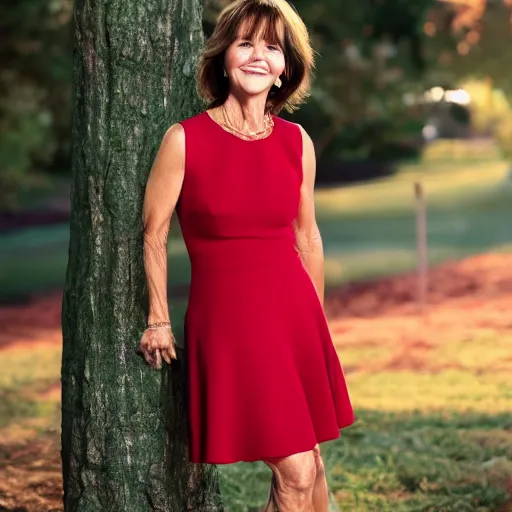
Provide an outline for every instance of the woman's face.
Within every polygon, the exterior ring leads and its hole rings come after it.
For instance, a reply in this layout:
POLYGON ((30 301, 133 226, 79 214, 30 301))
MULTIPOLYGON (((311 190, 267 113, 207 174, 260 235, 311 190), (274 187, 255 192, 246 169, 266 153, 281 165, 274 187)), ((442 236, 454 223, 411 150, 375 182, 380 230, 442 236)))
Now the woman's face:
MULTIPOLYGON (((252 39, 245 39, 238 37, 226 50, 224 65, 230 81, 230 89, 242 90, 250 95, 256 95, 267 93, 276 80, 283 72, 285 68, 285 58, 283 50, 279 44, 272 44, 264 40, 261 35, 264 30, 260 30, 252 39)), ((243 35, 243 26, 240 31, 243 35)))

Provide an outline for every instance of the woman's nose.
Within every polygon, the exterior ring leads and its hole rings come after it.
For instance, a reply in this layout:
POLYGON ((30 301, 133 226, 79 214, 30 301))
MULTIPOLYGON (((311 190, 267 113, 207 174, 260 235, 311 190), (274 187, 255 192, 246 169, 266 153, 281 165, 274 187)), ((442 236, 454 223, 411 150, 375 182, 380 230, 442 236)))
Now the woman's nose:
POLYGON ((255 60, 259 60, 263 59, 264 55, 264 47, 261 45, 254 45, 253 48, 253 57, 255 60))

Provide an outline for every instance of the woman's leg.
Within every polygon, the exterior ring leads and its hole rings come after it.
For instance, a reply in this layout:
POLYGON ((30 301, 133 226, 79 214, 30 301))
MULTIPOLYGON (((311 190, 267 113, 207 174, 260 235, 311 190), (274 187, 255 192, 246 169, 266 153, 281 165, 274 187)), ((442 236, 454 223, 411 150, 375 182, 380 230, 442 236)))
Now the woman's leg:
POLYGON ((316 464, 316 477, 313 492, 313 503, 315 512, 329 512, 329 494, 324 463, 323 462, 319 445, 318 444, 313 448, 316 464))
POLYGON ((298 453, 285 457, 266 458, 262 461, 269 466, 272 471, 272 480, 269 501, 263 512, 309 512, 316 511, 313 507, 313 492, 316 480, 316 460, 313 450, 298 453))

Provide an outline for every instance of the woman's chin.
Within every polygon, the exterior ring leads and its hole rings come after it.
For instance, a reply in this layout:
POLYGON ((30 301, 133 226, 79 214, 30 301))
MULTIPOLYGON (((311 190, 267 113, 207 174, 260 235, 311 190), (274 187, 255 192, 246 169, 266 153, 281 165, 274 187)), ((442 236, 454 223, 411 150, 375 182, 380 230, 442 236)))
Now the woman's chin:
POLYGON ((269 87, 262 87, 261 85, 255 86, 256 85, 252 86, 248 85, 246 86, 242 86, 241 85, 240 90, 243 94, 251 96, 255 96, 268 93, 269 87))

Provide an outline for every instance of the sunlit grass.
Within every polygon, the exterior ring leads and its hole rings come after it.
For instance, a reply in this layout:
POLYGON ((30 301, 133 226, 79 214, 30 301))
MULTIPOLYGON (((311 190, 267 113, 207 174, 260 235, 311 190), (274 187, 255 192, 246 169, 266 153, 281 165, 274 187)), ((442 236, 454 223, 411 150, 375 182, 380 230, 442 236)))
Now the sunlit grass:
POLYGON ((54 382, 60 377, 61 351, 61 347, 38 347, 37 344, 31 344, 30 347, 24 346, 3 350, 1 356, 0 389, 16 389, 22 386, 27 386, 39 381, 50 382, 54 382))
MULTIPOLYGON (((366 337, 369 333, 364 329, 360 345, 353 337, 343 346, 343 334, 338 335, 340 340, 339 355, 344 366, 358 422, 343 431, 339 439, 322 444, 322 451, 327 468, 330 487, 334 492, 342 510, 365 512, 383 511, 484 512, 500 511, 509 498, 507 491, 512 472, 512 393, 510 345, 512 338, 509 333, 481 327, 470 331, 453 329, 416 345, 398 336, 379 336, 381 343, 375 344, 366 337), (419 360, 420 368, 414 368, 419 360)), ((222 486, 230 510, 258 510, 266 497, 271 474, 267 467, 259 463, 219 466, 222 486)))
POLYGON ((457 340, 447 343, 440 344, 433 355, 440 366, 445 362, 457 361, 461 367, 474 372, 482 372, 488 378, 489 373, 495 378, 494 371, 507 371, 512 376, 512 335, 498 335, 491 332, 486 335, 482 333, 480 336, 476 336, 470 339, 457 340))
POLYGON ((503 160, 498 162, 460 166, 452 165, 441 170, 436 170, 434 166, 423 164, 405 167, 404 171, 391 178, 386 178, 373 182, 317 190, 315 197, 318 215, 322 218, 331 215, 341 215, 350 216, 359 214, 370 215, 377 212, 394 211, 414 208, 414 191, 413 186, 416 181, 422 182, 429 203, 448 199, 452 202, 462 201, 483 190, 501 189, 507 179, 509 164, 503 160))
POLYGON ((393 178, 370 183, 339 188, 321 189, 316 192, 316 205, 318 221, 324 245, 326 286, 335 286, 344 282, 394 274, 413 269, 417 263, 416 214, 412 183, 421 178, 425 190, 427 206, 427 225, 428 261, 432 265, 451 259, 457 259, 480 252, 510 250, 512 235, 509 226, 512 213, 512 187, 508 178, 508 163, 502 162, 470 165, 469 167, 437 168, 425 165, 410 166, 393 178))
MULTIPOLYGON (((418 335, 406 329, 389 336, 379 332, 376 344, 370 329, 384 329, 387 323, 361 319, 344 327, 351 333, 350 337, 337 329, 343 322, 334 323, 334 336, 348 382, 357 417, 355 425, 342 431, 341 438, 323 444, 322 449, 327 468, 330 487, 335 493, 342 510, 366 512, 382 511, 499 511, 507 499, 508 482, 512 475, 512 383, 509 377, 512 372, 510 352, 511 334, 489 327, 434 329, 435 337, 421 332, 421 322, 418 323, 418 335), (362 322, 368 327, 357 331, 356 325, 362 322), (354 331, 362 333, 359 339, 352 335, 354 331), (412 339, 402 336, 408 332, 412 339)), ((270 479, 268 468, 260 463, 219 466, 223 490, 230 510, 256 510, 264 502, 270 479)), ((397 319, 391 319, 388 325, 391 330, 397 319)))
POLYGON ((389 357, 392 350, 390 347, 377 345, 373 345, 369 346, 362 343, 360 346, 343 347, 341 359, 342 359, 343 367, 351 372, 353 368, 357 368, 363 361, 366 365, 370 365, 373 363, 377 363, 389 357))
POLYGON ((47 420, 42 423, 47 426, 49 420, 51 423, 60 403, 53 397, 45 397, 44 393, 60 379, 61 347, 40 347, 36 345, 29 348, 25 346, 3 350, 0 356, 0 428, 10 426, 27 421, 30 426, 34 424, 32 420, 43 418, 47 420))
MULTIPOLYGON (((511 450, 512 434, 503 431, 502 426, 510 423, 510 416, 469 413, 422 413, 418 412, 384 413, 380 411, 367 410, 358 412, 358 424, 344 431, 339 439, 325 443, 321 447, 331 489, 335 494, 341 510, 364 512, 467 511, 496 511, 507 499, 506 482, 512 475, 511 450)), ((220 466, 221 488, 229 511, 256 511, 264 503, 270 482, 270 470, 259 462, 220 466)))
POLYGON ((391 371, 353 376, 350 380, 350 388, 355 397, 356 403, 363 409, 376 409, 382 411, 408 411, 417 409, 424 411, 444 409, 454 411, 474 411, 491 413, 511 411, 512 402, 512 385, 508 374, 487 375, 481 376, 468 371, 458 370, 447 370, 428 374, 410 370, 404 371, 391 371))
MULTIPOLYGON (((337 286, 347 282, 363 280, 397 274, 415 268, 417 264, 417 256, 414 239, 410 238, 410 249, 405 248, 401 249, 397 248, 381 249, 371 247, 355 249, 348 248, 344 250, 341 244, 335 244, 331 251, 329 241, 325 242, 326 247, 324 258, 325 283, 328 287, 337 286)), ((464 251, 455 247, 436 247, 430 249, 428 257, 429 264, 434 265, 450 259, 459 259, 475 252, 470 250, 464 251)))

